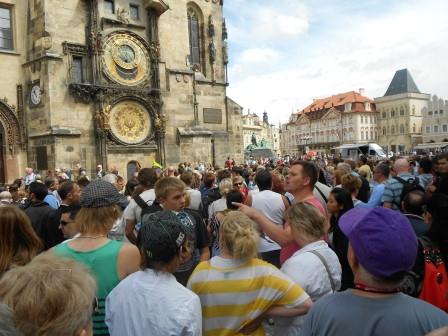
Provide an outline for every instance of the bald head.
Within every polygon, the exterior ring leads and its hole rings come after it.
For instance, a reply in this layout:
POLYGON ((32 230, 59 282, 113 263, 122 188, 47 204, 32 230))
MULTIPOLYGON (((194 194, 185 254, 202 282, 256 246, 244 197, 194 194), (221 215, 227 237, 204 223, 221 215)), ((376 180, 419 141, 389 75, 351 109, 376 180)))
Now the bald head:
POLYGON ((410 167, 409 163, 407 159, 399 158, 401 159, 397 159, 394 164, 394 171, 397 173, 395 174, 400 174, 409 172, 410 167))

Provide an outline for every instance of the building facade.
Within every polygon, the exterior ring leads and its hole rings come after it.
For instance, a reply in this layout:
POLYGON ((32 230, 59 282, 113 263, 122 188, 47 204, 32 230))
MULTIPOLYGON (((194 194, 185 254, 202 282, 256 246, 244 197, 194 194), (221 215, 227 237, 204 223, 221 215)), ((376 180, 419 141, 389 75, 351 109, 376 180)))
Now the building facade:
POLYGON ((374 99, 379 112, 378 125, 378 144, 388 151, 402 153, 411 152, 415 146, 422 142, 422 122, 424 109, 427 108, 430 95, 426 94, 422 94, 416 85, 411 75, 407 69, 403 69, 396 72, 384 96, 374 99))
POLYGON ((422 137, 423 143, 431 143, 448 142, 448 101, 433 95, 429 101, 428 106, 423 108, 422 112, 423 116, 422 127, 422 137))
POLYGON ((32 1, 12 0, 0 0, 0 15, 2 34, 0 38, 0 71, 3 75, 0 81, 0 135, 2 150, 0 157, 0 183, 9 182, 23 174, 24 167, 29 166, 42 172, 59 167, 72 167, 78 162, 90 171, 99 163, 106 168, 115 168, 123 175, 130 175, 140 166, 150 166, 154 160, 171 165, 181 161, 201 161, 210 162, 228 155, 235 156, 237 121, 226 96, 227 78, 227 30, 223 19, 223 0, 170 1, 156 0, 36 0, 32 1))
MULTIPOLYGON (((332 148, 345 143, 360 143, 375 142, 377 135, 377 128, 376 126, 378 114, 374 102, 370 99, 362 95, 362 89, 361 92, 352 91, 335 95, 321 99, 314 100, 313 103, 297 113, 292 115, 289 122, 286 127, 288 129, 284 137, 288 139, 284 145, 289 146, 290 153, 286 148, 283 152, 291 155, 298 154, 302 154, 309 150, 330 153, 332 148), (293 150, 294 146, 298 149, 293 150)), ((284 133, 282 128, 282 137, 284 133)))

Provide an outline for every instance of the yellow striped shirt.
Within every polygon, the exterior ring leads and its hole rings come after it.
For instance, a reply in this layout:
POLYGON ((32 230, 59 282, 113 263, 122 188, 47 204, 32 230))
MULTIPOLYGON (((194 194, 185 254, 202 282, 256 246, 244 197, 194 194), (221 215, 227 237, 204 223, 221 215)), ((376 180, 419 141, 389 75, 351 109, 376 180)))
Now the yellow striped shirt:
MULTIPOLYGON (((223 336, 228 335, 239 335, 238 330, 255 319, 271 307, 275 306, 296 307, 310 297, 300 287, 274 266, 259 259, 244 260, 225 259, 221 257, 215 257, 210 260, 199 264, 189 279, 188 287, 200 297, 203 317, 203 335, 223 336)), ((252 335, 266 335, 261 325, 252 335)))

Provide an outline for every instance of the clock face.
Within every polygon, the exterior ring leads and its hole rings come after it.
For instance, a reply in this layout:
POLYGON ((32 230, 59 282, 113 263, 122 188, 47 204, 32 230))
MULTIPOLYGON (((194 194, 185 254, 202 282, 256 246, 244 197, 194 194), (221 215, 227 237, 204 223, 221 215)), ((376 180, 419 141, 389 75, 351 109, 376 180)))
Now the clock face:
POLYGON ((30 95, 31 103, 35 105, 37 105, 40 103, 41 99, 41 90, 39 86, 37 85, 36 85, 32 87, 30 95))
POLYGON ((150 125, 150 118, 147 109, 142 105, 133 101, 125 101, 114 106, 111 111, 110 118, 110 128, 114 136, 118 138, 121 141, 128 144, 137 144, 145 140, 148 136, 151 128, 150 125))
POLYGON ((104 52, 102 58, 102 64, 104 72, 108 78, 120 84, 124 85, 133 86, 138 85, 148 80, 149 74, 150 57, 147 49, 143 43, 133 35, 122 33, 111 35, 104 43, 104 52))

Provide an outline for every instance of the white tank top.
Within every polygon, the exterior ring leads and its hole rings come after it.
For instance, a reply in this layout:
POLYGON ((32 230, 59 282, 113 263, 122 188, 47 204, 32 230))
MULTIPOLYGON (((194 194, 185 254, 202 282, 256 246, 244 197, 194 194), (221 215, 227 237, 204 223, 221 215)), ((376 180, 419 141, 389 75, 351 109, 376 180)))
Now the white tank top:
MULTIPOLYGON (((283 226, 283 215, 285 210, 285 206, 281 195, 270 190, 266 190, 259 192, 252 195, 252 207, 258 210, 264 214, 268 219, 279 226, 283 226)), ((259 252, 266 252, 281 249, 280 245, 271 240, 269 237, 265 236, 260 239, 260 243, 259 252)))

